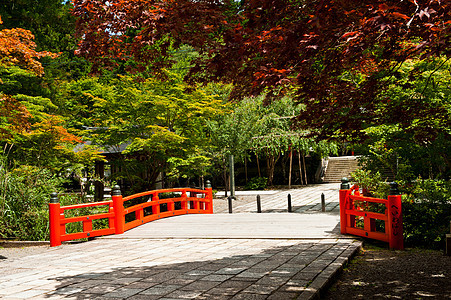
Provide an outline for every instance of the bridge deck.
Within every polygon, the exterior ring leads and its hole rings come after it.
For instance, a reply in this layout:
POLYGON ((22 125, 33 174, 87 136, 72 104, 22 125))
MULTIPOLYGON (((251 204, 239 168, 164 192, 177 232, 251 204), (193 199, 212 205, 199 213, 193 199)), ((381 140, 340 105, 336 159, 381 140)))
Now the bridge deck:
POLYGON ((252 239, 259 238, 280 239, 339 238, 341 237, 338 224, 339 220, 339 215, 327 213, 321 214, 271 213, 264 214, 250 213, 238 213, 236 214, 190 215, 183 215, 154 221, 143 225, 128 231, 120 235, 105 236, 104 239, 118 239, 131 238, 138 239, 161 238, 217 238, 221 239, 234 238, 247 238, 252 239))
MULTIPOLYGON (((103 299, 108 298, 139 299, 309 299, 316 296, 361 244, 351 238, 340 236, 338 230, 338 210, 334 202, 338 202, 338 186, 327 192, 329 185, 320 185, 292 191, 293 205, 299 213, 286 213, 286 190, 262 197, 262 211, 279 213, 255 213, 255 200, 252 195, 235 201, 234 214, 188 215, 158 220, 133 229, 121 235, 99 238, 86 243, 68 244, 52 248, 45 246, 38 251, 18 257, 0 248, 0 298, 11 299, 103 299), (328 213, 319 212, 319 191, 325 191, 328 213), (336 192, 336 201, 332 198, 336 192)), ((217 210, 226 210, 225 201, 219 199, 215 204, 217 210)))

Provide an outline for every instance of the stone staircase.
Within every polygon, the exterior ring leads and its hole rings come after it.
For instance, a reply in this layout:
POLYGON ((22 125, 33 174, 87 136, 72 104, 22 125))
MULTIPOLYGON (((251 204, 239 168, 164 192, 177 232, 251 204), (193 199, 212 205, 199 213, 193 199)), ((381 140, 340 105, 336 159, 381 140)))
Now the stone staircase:
POLYGON ((354 171, 359 168, 358 163, 357 156, 345 156, 341 157, 331 157, 329 158, 327 166, 323 180, 323 182, 330 183, 341 182, 341 178, 345 177, 350 178, 350 173, 354 171))

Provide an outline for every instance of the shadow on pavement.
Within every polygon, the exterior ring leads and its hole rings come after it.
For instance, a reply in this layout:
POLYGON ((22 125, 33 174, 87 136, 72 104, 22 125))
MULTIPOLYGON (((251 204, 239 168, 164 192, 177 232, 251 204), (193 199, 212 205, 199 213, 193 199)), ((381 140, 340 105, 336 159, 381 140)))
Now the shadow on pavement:
POLYGON ((160 263, 150 260, 139 267, 119 267, 107 272, 89 272, 74 276, 64 276, 47 279, 59 281, 54 292, 44 295, 48 298, 65 297, 73 299, 117 298, 128 299, 153 299, 168 298, 197 299, 260 299, 293 299, 303 292, 316 277, 328 275, 324 271, 339 256, 348 248, 349 244, 345 243, 313 243, 301 242, 291 246, 269 248, 258 254, 248 255, 237 255, 213 260, 176 263, 160 263))

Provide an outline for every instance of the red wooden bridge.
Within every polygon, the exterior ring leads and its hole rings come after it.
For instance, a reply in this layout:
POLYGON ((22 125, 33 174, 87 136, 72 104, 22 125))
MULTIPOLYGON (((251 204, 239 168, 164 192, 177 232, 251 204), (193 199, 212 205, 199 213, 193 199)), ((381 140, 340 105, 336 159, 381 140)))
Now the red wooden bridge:
POLYGON ((207 183, 206 190, 190 188, 182 188, 155 190, 145 192, 125 197, 122 197, 119 185, 114 187, 112 193, 112 199, 108 201, 78 204, 67 206, 61 206, 56 193, 53 194, 49 205, 50 239, 50 246, 59 246, 64 241, 80 239, 106 235, 119 234, 142 224, 155 220, 172 216, 187 214, 209 214, 213 213, 213 201, 211 184, 207 183), (70 210, 100 207, 106 208, 106 212, 71 217, 65 216, 70 210), (66 228, 68 224, 82 222, 82 231, 74 233, 67 233, 66 228), (97 229, 93 227, 93 221, 107 219, 107 228, 97 229), (161 200, 161 195, 168 196, 161 200), (133 200, 138 203, 134 205, 133 200), (133 205, 126 205, 129 203, 133 205))
MULTIPOLYGON (((144 192, 126 197, 122 197, 119 185, 113 188, 111 200, 105 201, 64 206, 60 206, 56 193, 52 195, 49 205, 50 235, 50 246, 58 246, 65 241, 109 235, 120 234, 145 223, 167 217, 188 214, 213 214, 213 200, 211 187, 208 182, 206 189, 182 188, 155 190, 144 192), (68 230, 67 226, 74 223, 81 223, 80 230, 68 230), (83 215, 72 213, 81 209, 89 212, 83 215), (97 222, 103 220, 102 226, 98 226, 97 222), (101 212, 100 206, 104 208, 101 212)), ((380 199, 361 196, 357 184, 350 188, 347 180, 343 180, 339 191, 340 225, 340 234, 350 234, 388 242, 391 249, 403 249, 403 236, 401 199, 394 182, 388 199, 380 199)), ((271 230, 280 226, 297 226, 303 222, 313 222, 319 224, 311 224, 312 229, 311 235, 316 235, 314 227, 325 221, 326 215, 310 215, 311 219, 307 215, 291 214, 278 218, 270 215, 270 220, 258 215, 250 214, 241 218, 237 217, 233 218, 221 216, 203 220, 203 222, 211 222, 222 228, 234 228, 231 224, 239 225, 238 233, 242 233, 251 219, 254 227, 250 229, 256 237, 258 232, 266 237, 270 235, 275 238, 284 236, 282 230, 271 230), (271 222, 270 228, 264 226, 271 222)), ((291 234, 285 237, 299 237, 295 229, 290 229, 291 234)), ((225 235, 238 236, 236 232, 226 232, 225 235)), ((327 235, 324 231, 321 235, 327 235)))

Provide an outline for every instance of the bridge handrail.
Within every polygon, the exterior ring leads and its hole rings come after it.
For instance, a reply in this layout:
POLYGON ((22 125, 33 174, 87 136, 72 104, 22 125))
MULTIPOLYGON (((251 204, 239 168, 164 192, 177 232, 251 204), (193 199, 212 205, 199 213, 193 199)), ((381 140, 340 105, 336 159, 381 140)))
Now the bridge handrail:
POLYGON ((402 216, 402 200, 397 189, 397 183, 390 183, 390 195, 385 199, 372 198, 360 195, 358 184, 350 187, 346 178, 343 178, 339 193, 340 197, 340 230, 342 234, 349 234, 356 235, 388 242, 391 249, 404 249, 403 239, 402 216), (385 207, 384 213, 380 213, 367 210, 369 203, 374 203, 383 204, 385 207), (384 232, 376 231, 376 220, 384 221, 384 232), (363 217, 363 228, 356 226, 356 217, 363 217), (363 202, 356 206, 356 202, 363 202))
POLYGON ((126 197, 122 197, 119 186, 114 186, 112 193, 112 200, 61 206, 56 193, 52 193, 49 205, 50 241, 51 246, 59 246, 62 242, 77 239, 94 237, 103 235, 120 234, 132 228, 157 219, 178 215, 192 213, 213 213, 213 201, 212 188, 207 180, 207 186, 205 190, 193 188, 181 188, 154 190, 144 192, 132 195, 126 197), (94 207, 108 205, 108 212, 104 212, 80 216, 66 217, 65 211, 83 208, 94 207), (125 208, 124 202, 141 197, 152 195, 152 200, 147 202, 141 203, 125 208), (74 223, 82 221, 83 229, 81 232, 71 233, 66 233, 66 224, 74 223), (93 229, 93 220, 108 219, 108 228, 98 229, 93 229), (163 193, 181 193, 180 197, 175 197, 159 199, 159 194, 163 193), (126 215, 135 213, 135 219, 131 221, 126 222, 126 215), (203 194, 203 198, 193 197, 192 193, 203 194), (166 204, 165 211, 161 211, 160 205, 166 204), (180 203, 180 208, 176 207, 175 203, 180 203), (150 213, 145 211, 150 208, 150 213), (186 193, 190 193, 189 198, 186 193))
POLYGON ((123 198, 123 201, 128 201, 133 199, 150 195, 166 193, 182 192, 190 192, 201 193, 207 195, 208 191, 200 189, 192 188, 175 188, 171 189, 167 189, 153 190, 140 193, 128 196, 123 198))
POLYGON ((108 205, 112 204, 112 200, 110 200, 106 201, 94 202, 78 204, 63 206, 59 208, 63 211, 66 210, 68 210, 82 208, 93 207, 97 206, 108 205))

